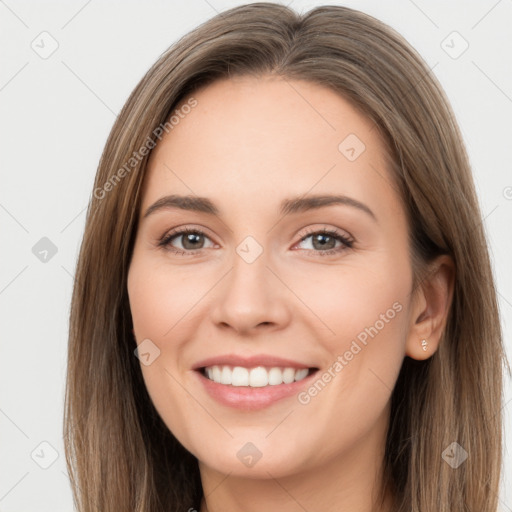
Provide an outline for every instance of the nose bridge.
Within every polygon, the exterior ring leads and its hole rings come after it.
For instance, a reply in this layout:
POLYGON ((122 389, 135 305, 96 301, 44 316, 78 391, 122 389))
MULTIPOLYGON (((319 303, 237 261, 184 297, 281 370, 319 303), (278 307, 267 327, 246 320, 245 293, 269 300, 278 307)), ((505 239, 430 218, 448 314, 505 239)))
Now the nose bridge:
POLYGON ((267 267, 272 265, 270 252, 255 237, 248 235, 235 248, 235 252, 233 256, 231 270, 225 278, 217 304, 214 310, 214 319, 216 323, 228 324, 239 332, 249 330, 261 324, 281 324, 286 321, 287 309, 285 302, 284 290, 281 290, 279 282, 267 267))
POLYGON ((270 263, 270 254, 267 249, 252 236, 247 236, 235 249, 235 254, 232 261, 231 282, 231 288, 238 293, 244 292, 244 288, 248 288, 252 295, 259 292, 263 291, 268 285, 267 275, 269 271, 267 267, 270 263))

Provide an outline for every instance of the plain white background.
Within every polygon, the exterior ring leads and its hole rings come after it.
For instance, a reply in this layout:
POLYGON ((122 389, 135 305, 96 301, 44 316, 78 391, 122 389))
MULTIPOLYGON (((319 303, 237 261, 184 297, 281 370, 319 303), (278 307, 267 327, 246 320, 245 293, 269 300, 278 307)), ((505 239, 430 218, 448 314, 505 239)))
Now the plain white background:
MULTIPOLYGON (((216 13, 246 2, 219 0, 102 2, 98 0, 48 2, 0 0, 0 42, 2 49, 0 72, 1 185, 0 194, 0 220, 2 228, 2 264, 0 268, 0 305, 2 312, 2 354, 0 361, 1 402, 0 407, 1 447, 0 512, 74 510, 63 450, 62 425, 69 306, 76 260, 85 222, 85 214, 99 158, 116 115, 144 73, 174 41, 216 13), (49 250, 46 262, 37 257, 39 244, 49 250)), ((512 68, 510 54, 512 47, 512 4, 509 0, 453 1, 400 0, 396 1, 361 0, 336 3, 366 11, 397 29, 422 55, 444 87, 456 113, 469 152, 495 271, 508 358, 511 352, 512 300, 512 274, 510 270, 512 209, 512 181, 511 162, 512 68)), ((503 511, 512 511, 512 459, 507 449, 512 437, 512 395, 509 377, 505 378, 505 460, 500 506, 503 511)), ((325 3, 294 0, 290 5, 300 13, 325 3)))

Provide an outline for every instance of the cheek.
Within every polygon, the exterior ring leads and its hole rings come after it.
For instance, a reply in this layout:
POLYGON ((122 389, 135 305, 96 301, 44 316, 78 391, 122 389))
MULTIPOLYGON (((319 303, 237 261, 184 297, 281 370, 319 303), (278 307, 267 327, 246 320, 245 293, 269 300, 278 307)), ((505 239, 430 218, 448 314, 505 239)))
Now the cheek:
POLYGON ((203 285, 199 286, 198 278, 192 272, 171 270, 162 265, 146 264, 142 257, 131 264, 128 280, 128 292, 131 312, 135 329, 138 339, 145 338, 160 340, 164 338, 173 337, 174 331, 182 321, 187 319, 187 314, 195 304, 199 302, 205 291, 203 285))
MULTIPOLYGON (((385 411, 403 361, 408 320, 407 300, 410 276, 404 272, 391 281, 389 277, 392 268, 388 263, 375 261, 373 265, 359 268, 355 265, 336 272, 332 268, 324 276, 320 274, 316 276, 309 295, 307 304, 329 329, 316 330, 316 338, 327 354, 324 366, 313 383, 299 397, 299 403, 304 406, 304 412, 318 420, 309 426, 311 435, 326 438, 339 435, 343 431, 346 440, 355 443, 360 437, 365 435, 385 411)), ((316 317, 310 327, 319 326, 316 317)), ((305 292, 307 282, 303 281, 301 286, 305 292)))
MULTIPOLYGON (((399 272, 400 266, 405 263, 395 258, 373 258, 370 264, 366 260, 365 265, 349 264, 339 268, 328 268, 316 273, 313 279, 300 278, 297 282, 297 295, 307 297, 307 306, 316 315, 309 327, 328 355, 320 379, 323 375, 330 391, 323 395, 329 403, 335 403, 341 395, 347 407, 357 410, 368 400, 383 404, 387 401, 396 381, 404 357, 408 320, 407 304, 412 276, 407 271, 399 272), (324 327, 318 330, 318 317, 324 327)), ((310 398, 304 395, 304 404, 310 398)), ((323 389, 320 383, 318 388, 323 389)))
POLYGON ((141 371, 147 391, 155 408, 168 428, 189 449, 194 449, 189 440, 190 432, 185 427, 187 417, 197 417, 199 413, 194 407, 194 403, 181 383, 182 377, 178 371, 181 349, 180 336, 186 340, 183 330, 187 325, 189 318, 186 314, 191 307, 191 303, 197 302, 199 292, 195 286, 190 284, 188 279, 182 280, 179 273, 166 271, 161 265, 155 265, 148 259, 134 255, 128 276, 128 294, 135 333, 139 344, 145 343, 152 359, 150 364, 144 364, 141 357, 141 371), (151 340, 151 344, 147 345, 147 340, 151 340))
POLYGON ((332 350, 338 352, 353 340, 358 339, 363 343, 369 339, 385 333, 396 334, 401 331, 406 323, 406 315, 402 313, 410 286, 410 277, 405 271, 401 274, 393 272, 393 263, 375 260, 368 264, 348 264, 337 267, 320 268, 316 271, 298 272, 293 278, 295 292, 320 323, 318 331, 326 334, 322 337, 332 350), (390 274, 395 276, 390 279, 390 274))

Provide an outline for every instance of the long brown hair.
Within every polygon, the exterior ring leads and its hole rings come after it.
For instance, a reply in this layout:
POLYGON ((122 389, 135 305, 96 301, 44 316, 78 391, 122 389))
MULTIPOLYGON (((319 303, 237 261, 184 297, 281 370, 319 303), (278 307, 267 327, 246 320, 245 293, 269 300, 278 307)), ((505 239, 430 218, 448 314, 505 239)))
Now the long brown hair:
POLYGON ((502 459, 502 374, 505 357, 494 283, 480 211, 461 134, 442 89, 426 64, 404 39, 385 24, 364 13, 341 6, 321 6, 301 15, 279 4, 259 3, 237 7, 219 14, 179 40, 147 72, 128 99, 112 129, 99 164, 77 266, 71 308, 64 427, 66 458, 76 505, 80 512, 134 511, 138 512, 183 511, 199 507, 202 494, 197 459, 182 447, 158 416, 145 387, 135 349, 127 290, 127 275, 136 232, 141 194, 149 153, 140 151, 143 146, 153 147, 174 108, 201 86, 235 75, 270 75, 319 83, 339 93, 375 123, 387 143, 394 179, 408 213, 411 253, 416 285, 420 286, 425 265, 439 254, 450 254, 456 266, 454 296, 440 347, 430 359, 421 362, 405 357, 392 397, 390 422, 385 453, 385 484, 393 491, 396 512, 444 512, 461 511, 496 512, 502 459), (456 470, 442 458, 443 451, 455 441, 468 453, 468 459, 456 470))

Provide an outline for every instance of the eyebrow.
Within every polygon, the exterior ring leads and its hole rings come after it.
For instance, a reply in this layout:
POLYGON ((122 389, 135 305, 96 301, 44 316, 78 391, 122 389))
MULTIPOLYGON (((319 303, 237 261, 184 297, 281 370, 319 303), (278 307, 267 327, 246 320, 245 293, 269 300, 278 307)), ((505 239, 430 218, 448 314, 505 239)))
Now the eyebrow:
MULTIPOLYGON (((303 212, 333 205, 344 205, 359 209, 367 214, 375 221, 378 221, 372 210, 365 204, 355 199, 342 195, 312 195, 305 197, 297 197, 283 200, 280 207, 280 213, 284 215, 303 212)), ((218 216, 221 212, 210 199, 203 197, 188 195, 184 196, 178 195, 168 195, 159 199, 145 211, 143 218, 147 218, 150 215, 159 210, 176 208, 188 211, 193 211, 218 216)))

